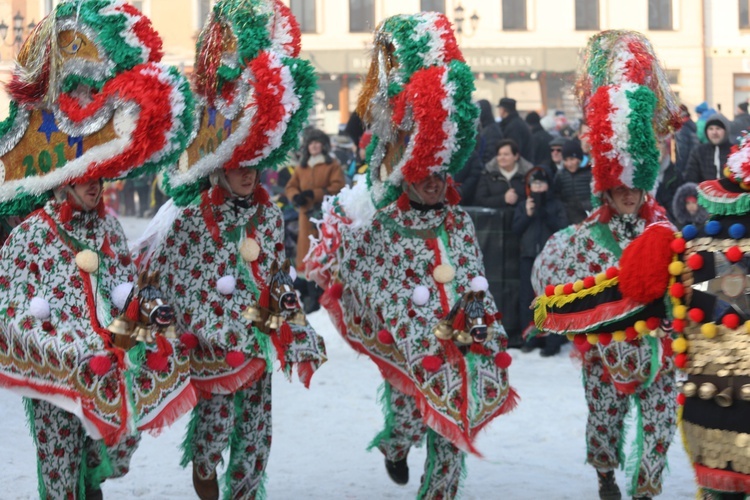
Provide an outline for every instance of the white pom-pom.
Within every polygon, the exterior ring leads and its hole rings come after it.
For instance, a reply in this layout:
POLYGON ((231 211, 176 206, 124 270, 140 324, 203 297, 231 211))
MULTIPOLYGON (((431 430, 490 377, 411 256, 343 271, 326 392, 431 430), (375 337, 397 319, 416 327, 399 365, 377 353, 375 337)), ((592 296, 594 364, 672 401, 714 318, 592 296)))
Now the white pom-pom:
POLYGON ((413 291, 412 296, 412 301, 414 305, 418 306, 422 306, 428 303, 430 297, 430 293, 429 289, 425 286, 420 285, 416 287, 413 291))
POLYGON ((29 313, 36 318, 40 320, 45 320, 49 318, 51 314, 50 311, 50 305, 46 299, 36 296, 31 299, 29 306, 29 313))
POLYGON ((90 250, 84 250, 77 253, 75 259, 76 265, 82 270, 90 274, 93 274, 97 272, 99 265, 99 259, 98 255, 94 252, 90 250))
POLYGON ((242 243, 240 247, 240 253, 243 259, 247 262, 252 262, 258 259, 260 252, 260 246, 255 240, 251 238, 246 238, 242 243))
POLYGON ((470 290, 476 293, 479 292, 486 292, 488 289, 488 281, 485 277, 481 276, 477 276, 470 281, 470 290))
POLYGON ((230 295, 234 293, 236 286, 236 279, 230 275, 226 275, 217 280, 216 288, 219 292, 225 295, 230 295))
POLYGON ((127 282, 118 285, 112 290, 111 295, 111 302, 119 311, 124 311, 126 304, 127 299, 131 292, 133 288, 133 283, 127 282))
POLYGON ((297 278, 297 272, 295 268, 296 267, 291 266, 289 271, 289 275, 294 282, 297 278))
POLYGON ((449 282, 453 280, 455 276, 455 271, 453 267, 449 265, 445 264, 441 264, 436 267, 433 271, 433 276, 434 280, 438 283, 444 284, 449 282))

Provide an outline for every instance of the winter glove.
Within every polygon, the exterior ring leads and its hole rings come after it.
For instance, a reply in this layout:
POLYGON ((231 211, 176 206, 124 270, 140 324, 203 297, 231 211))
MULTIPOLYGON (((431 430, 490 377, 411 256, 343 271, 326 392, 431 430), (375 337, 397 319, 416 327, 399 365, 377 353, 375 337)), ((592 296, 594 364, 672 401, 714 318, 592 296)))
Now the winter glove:
POLYGON ((306 200, 302 193, 297 193, 299 194, 294 195, 292 199, 292 204, 296 207, 301 207, 306 204, 306 200))
POLYGON ((306 190, 301 193, 301 195, 305 198, 307 198, 311 200, 314 199, 314 192, 311 190, 306 190))

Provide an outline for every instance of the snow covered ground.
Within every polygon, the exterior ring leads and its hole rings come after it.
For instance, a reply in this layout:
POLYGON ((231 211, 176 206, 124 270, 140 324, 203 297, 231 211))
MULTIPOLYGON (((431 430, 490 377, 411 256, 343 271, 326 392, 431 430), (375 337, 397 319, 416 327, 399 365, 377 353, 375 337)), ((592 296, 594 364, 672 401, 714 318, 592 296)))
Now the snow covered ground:
MULTIPOLYGON (((382 428, 382 418, 376 394, 381 379, 373 363, 353 352, 338 335, 324 311, 310 315, 311 322, 325 339, 330 360, 319 369, 308 391, 296 380, 290 384, 279 373, 274 376, 273 403, 274 433, 266 486, 269 499, 415 499, 425 456, 424 449, 415 449, 410 453, 411 482, 403 487, 397 486, 386 476, 381 453, 364 451, 372 437, 382 428)), ((537 352, 525 354, 513 349, 514 362, 510 369, 510 381, 522 398, 516 411, 495 420, 477 441, 484 458, 467 457, 468 473, 461 492, 464 499, 553 500, 598 498, 594 470, 585 464, 584 434, 586 411, 579 368, 564 354, 551 359, 541 358, 537 352)), ((188 420, 187 415, 156 438, 145 434, 126 477, 103 484, 104 497, 110 499, 197 499, 192 489, 190 469, 179 468, 179 448, 188 420)), ((37 497, 34 446, 26 427, 21 398, 7 391, 0 390, 0 499, 31 499, 37 497)), ((669 468, 664 483, 663 499, 688 499, 696 496, 692 471, 678 435, 669 450, 669 468)), ((145 227, 143 219, 123 218, 122 223, 130 239, 138 237, 145 227)), ((617 471, 618 482, 624 493, 625 475, 617 471)))

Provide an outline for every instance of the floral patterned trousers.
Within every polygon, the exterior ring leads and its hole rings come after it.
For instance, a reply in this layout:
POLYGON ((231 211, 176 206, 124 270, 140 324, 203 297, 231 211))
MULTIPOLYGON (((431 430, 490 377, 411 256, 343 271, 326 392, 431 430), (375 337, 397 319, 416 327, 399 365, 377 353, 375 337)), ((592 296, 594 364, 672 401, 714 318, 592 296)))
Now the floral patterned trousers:
POLYGON ((106 448, 101 440, 94 440, 87 436, 78 417, 48 402, 40 400, 30 400, 32 408, 32 431, 37 450, 40 499, 65 499, 84 498, 84 493, 87 488, 97 488, 103 479, 122 477, 129 471, 130 460, 140 440, 140 434, 127 436, 114 446, 106 448))
POLYGON ((232 394, 213 394, 207 399, 201 399, 194 410, 186 449, 190 450, 183 461, 183 465, 192 460, 199 476, 203 479, 208 479, 216 473, 216 468, 222 461, 222 453, 228 446, 230 450, 230 460, 224 480, 224 496, 233 500, 261 498, 264 496, 263 487, 264 473, 270 451, 272 432, 271 401, 271 374, 266 373, 260 380, 248 388, 240 390, 232 394))
POLYGON ((632 395, 619 393, 610 380, 599 357, 586 357, 584 364, 584 385, 589 412, 586 431, 587 449, 587 462, 599 470, 613 470, 624 462, 624 421, 631 405, 635 407, 636 417, 633 431, 637 438, 625 468, 629 479, 628 494, 638 497, 643 496, 654 497, 662 492, 662 472, 666 465, 666 454, 676 429, 676 402, 674 373, 671 369, 663 370, 650 387, 646 388, 639 386, 632 395))
POLYGON ((439 500, 455 498, 458 489, 462 473, 465 455, 448 440, 424 424, 414 398, 403 394, 385 381, 386 430, 376 437, 373 444, 391 461, 398 461, 406 458, 412 445, 419 445, 426 432, 427 436, 427 456, 424 473, 418 496, 419 499, 439 500))

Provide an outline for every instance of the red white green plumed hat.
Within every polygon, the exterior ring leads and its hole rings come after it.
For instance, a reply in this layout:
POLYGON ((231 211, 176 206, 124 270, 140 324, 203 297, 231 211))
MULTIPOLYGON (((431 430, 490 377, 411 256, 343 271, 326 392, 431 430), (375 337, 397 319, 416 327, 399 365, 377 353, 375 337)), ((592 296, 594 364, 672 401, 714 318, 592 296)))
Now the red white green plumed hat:
POLYGON ((423 13, 414 15, 400 15, 387 18, 378 28, 375 37, 372 62, 358 104, 358 112, 372 130, 372 140, 367 150, 368 172, 368 183, 375 206, 381 207, 395 200, 402 193, 401 182, 418 182, 433 173, 452 173, 461 168, 474 148, 478 108, 472 103, 473 76, 457 45, 450 22, 444 15, 436 13, 423 13))
POLYGON ((199 37, 195 66, 194 91, 197 103, 194 129, 190 144, 179 163, 168 171, 167 188, 178 206, 188 204, 196 198, 209 175, 216 171, 241 167, 273 168, 286 159, 288 152, 297 146, 298 137, 309 111, 316 86, 314 72, 309 62, 298 59, 301 36, 299 26, 289 9, 278 0, 221 0, 215 6, 199 37))
POLYGON ((12 80, 6 87, 12 99, 9 117, 0 124, 0 215, 25 214, 46 200, 48 191, 70 182, 133 177, 175 162, 185 147, 191 126, 193 105, 188 83, 175 68, 158 64, 162 56, 161 40, 146 17, 123 0, 70 0, 62 2, 32 32, 21 48, 12 80))
POLYGON ((678 105, 669 85, 665 72, 659 63, 650 42, 640 33, 622 30, 612 30, 599 33, 590 39, 584 54, 577 84, 578 97, 585 114, 593 164, 593 195, 599 196, 606 191, 621 185, 650 192, 654 191, 659 169, 660 154, 657 143, 680 126, 678 105))
POLYGON ((738 145, 733 146, 723 171, 725 177, 715 180, 705 181, 698 186, 699 203, 711 214, 720 216, 733 215, 747 215, 750 211, 750 136, 744 133, 738 145))

